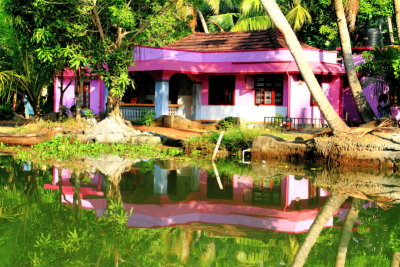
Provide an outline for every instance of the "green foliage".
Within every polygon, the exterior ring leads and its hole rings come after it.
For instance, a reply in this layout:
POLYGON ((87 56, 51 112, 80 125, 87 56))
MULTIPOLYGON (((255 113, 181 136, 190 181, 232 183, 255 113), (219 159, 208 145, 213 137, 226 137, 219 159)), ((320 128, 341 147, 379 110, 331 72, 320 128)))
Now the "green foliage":
MULTIPOLYGON (((254 139, 261 134, 265 133, 265 130, 261 128, 257 129, 248 129, 232 128, 228 128, 223 137, 220 147, 221 150, 226 150, 234 153, 238 153, 242 150, 250 148, 254 139)), ((184 141, 184 146, 187 152, 190 152, 194 150, 200 150, 204 154, 211 156, 212 152, 214 149, 220 134, 219 132, 213 131, 199 137, 194 137, 190 139, 184 141)))
POLYGON ((383 88, 387 85, 390 89, 389 94, 392 96, 400 96, 400 63, 400 49, 391 47, 388 47, 384 49, 376 49, 369 51, 364 52, 363 56, 366 62, 363 64, 357 67, 357 71, 361 73, 364 77, 365 76, 372 78, 371 82, 377 84, 378 86, 376 94, 382 93, 383 88))
POLYGON ((219 122, 217 128, 220 130, 227 130, 227 129, 236 127, 240 126, 239 119, 240 118, 232 117, 227 117, 220 121, 219 122))
POLYGON ((149 126, 153 124, 155 120, 155 112, 147 110, 145 111, 144 111, 139 122, 140 125, 149 126))
POLYGON ((135 146, 127 144, 107 144, 91 143, 85 144, 81 143, 76 140, 72 140, 68 137, 59 135, 55 137, 50 141, 46 141, 33 146, 30 151, 25 150, 15 149, 17 153, 17 158, 21 161, 48 161, 55 160, 62 161, 76 159, 81 159, 87 156, 96 158, 103 154, 110 154, 123 156, 131 158, 150 158, 154 157, 161 158, 167 158, 177 156, 182 153, 181 149, 175 148, 161 148, 157 146, 149 145, 141 145, 135 146))
POLYGON ((90 118, 94 118, 95 114, 93 110, 91 109, 81 109, 81 112, 84 117, 90 118))
POLYGON ((13 118, 14 114, 14 112, 12 108, 11 104, 7 103, 9 104, 1 105, 0 106, 0 120, 11 120, 13 118))

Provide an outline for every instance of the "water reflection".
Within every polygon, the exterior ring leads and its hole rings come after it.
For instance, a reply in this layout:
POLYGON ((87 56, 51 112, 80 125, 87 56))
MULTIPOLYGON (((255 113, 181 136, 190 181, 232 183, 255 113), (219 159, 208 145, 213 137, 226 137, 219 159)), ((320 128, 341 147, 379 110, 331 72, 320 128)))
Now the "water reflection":
MULTIPOLYGON (((228 224, 293 233, 306 232, 315 218, 318 211, 330 194, 304 177, 293 175, 280 175, 263 179, 256 179, 250 176, 243 176, 235 174, 231 176, 221 175, 223 189, 219 187, 216 178, 209 171, 201 169, 195 166, 179 165, 166 163, 140 167, 147 164, 142 162, 134 165, 121 174, 119 189, 126 211, 134 210, 127 223, 128 227, 157 227, 188 224, 193 223, 228 224)), ((106 179, 102 173, 89 173, 89 181, 81 182, 80 189, 82 207, 88 209, 95 209, 98 216, 102 216, 107 206, 107 199, 104 194, 106 179)), ((74 179, 72 170, 53 168, 53 184, 46 184, 44 188, 57 190, 61 188, 63 194, 62 203, 67 204, 73 203, 74 186, 70 181, 74 179)), ((333 227, 333 215, 325 226, 333 227)))
POLYGON ((41 265, 50 267, 62 261, 62 266, 109 266, 113 265, 134 266, 172 265, 215 266, 235 265, 258 266, 302 266, 304 262, 310 266, 369 266, 388 266, 392 259, 396 260, 400 247, 400 207, 394 206, 399 200, 399 181, 395 173, 344 172, 340 170, 329 171, 305 166, 292 166, 287 164, 250 166, 241 170, 232 162, 225 171, 220 164, 220 184, 216 179, 212 168, 195 166, 177 161, 132 161, 116 158, 105 158, 100 161, 90 160, 81 168, 53 167, 49 170, 44 166, 23 166, 3 157, 0 168, 0 265, 9 266, 41 265), (350 219, 351 209, 358 213, 350 219), (342 237, 344 232, 351 235, 342 237))

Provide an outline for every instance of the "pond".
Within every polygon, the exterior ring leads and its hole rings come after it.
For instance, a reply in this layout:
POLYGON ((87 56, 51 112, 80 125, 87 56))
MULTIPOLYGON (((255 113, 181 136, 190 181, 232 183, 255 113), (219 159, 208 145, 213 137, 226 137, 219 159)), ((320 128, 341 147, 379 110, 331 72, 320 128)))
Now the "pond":
POLYGON ((396 252, 400 252, 400 189, 400 179, 396 173, 378 171, 351 171, 338 169, 328 170, 320 167, 274 162, 262 162, 249 164, 233 161, 222 161, 214 166, 204 162, 191 163, 186 161, 132 160, 111 156, 100 160, 88 159, 82 162, 55 166, 37 165, 30 162, 16 162, 11 156, 0 156, 0 266, 293 266, 302 266, 305 259, 305 266, 334 266, 345 259, 347 266, 390 266, 396 252), (343 242, 348 234, 349 243, 343 242))

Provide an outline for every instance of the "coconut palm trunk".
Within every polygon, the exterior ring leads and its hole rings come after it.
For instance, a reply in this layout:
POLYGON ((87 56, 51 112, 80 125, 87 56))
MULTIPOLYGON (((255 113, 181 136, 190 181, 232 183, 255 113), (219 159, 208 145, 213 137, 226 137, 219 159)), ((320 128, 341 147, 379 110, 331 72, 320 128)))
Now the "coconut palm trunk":
POLYGON ((343 58, 345 64, 347 76, 349 81, 349 85, 351 90, 358 110, 362 120, 365 122, 368 122, 374 119, 375 115, 366 99, 362 89, 362 87, 356 73, 351 46, 351 42, 348 28, 344 9, 343 4, 343 0, 334 0, 334 5, 336 13, 339 32, 342 50, 343 58))
POLYGON ((395 17, 396 24, 398 37, 399 39, 399 43, 400 41, 400 0, 394 0, 393 3, 394 1, 395 17))
POLYGON ((394 39, 395 41, 394 35, 392 21, 392 17, 388 16, 387 19, 388 26, 389 32, 389 37, 391 46, 392 45, 394 44, 394 39))
POLYGON ((311 226, 303 243, 297 253, 293 262, 292 267, 300 267, 304 265, 308 256, 308 255, 324 227, 332 215, 337 211, 347 198, 347 196, 338 194, 333 192, 331 196, 330 196, 320 212, 318 214, 316 218, 311 226))
POLYGON ((399 267, 400 263, 400 252, 394 252, 391 264, 391 267, 399 267))
POLYGON ((347 213, 341 233, 341 234, 336 261, 335 267, 344 267, 345 265, 346 258, 349 242, 351 238, 353 226, 358 216, 361 206, 362 203, 360 199, 354 199, 353 197, 351 206, 347 213))
POLYGON ((277 4, 274 0, 261 0, 261 2, 278 31, 282 33, 293 57, 307 85, 319 108, 329 125, 335 133, 346 132, 350 130, 347 126, 336 112, 328 100, 320 86, 315 76, 299 42, 293 30, 277 4))

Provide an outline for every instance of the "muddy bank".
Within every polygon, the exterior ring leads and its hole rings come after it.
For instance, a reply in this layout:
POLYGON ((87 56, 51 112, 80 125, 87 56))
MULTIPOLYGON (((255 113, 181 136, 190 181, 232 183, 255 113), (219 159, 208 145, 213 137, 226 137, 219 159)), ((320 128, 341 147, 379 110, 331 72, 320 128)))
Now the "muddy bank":
POLYGON ((252 157, 257 160, 270 159, 290 161, 308 161, 335 166, 340 165, 375 168, 391 168, 398 169, 400 164, 400 136, 397 132, 388 134, 385 132, 364 133, 354 132, 350 134, 339 136, 328 136, 318 137, 307 140, 298 139, 292 142, 287 142, 277 137, 269 135, 258 136, 253 142, 252 147, 252 157))

